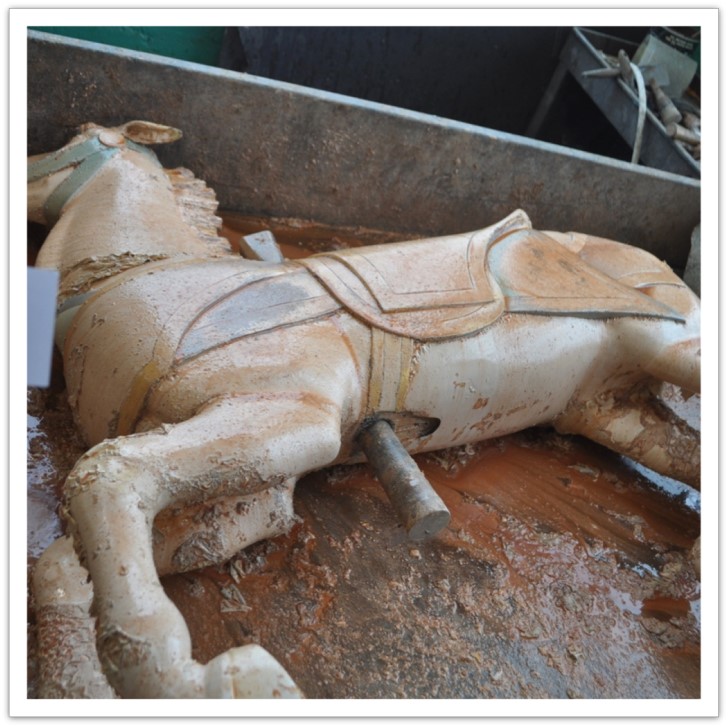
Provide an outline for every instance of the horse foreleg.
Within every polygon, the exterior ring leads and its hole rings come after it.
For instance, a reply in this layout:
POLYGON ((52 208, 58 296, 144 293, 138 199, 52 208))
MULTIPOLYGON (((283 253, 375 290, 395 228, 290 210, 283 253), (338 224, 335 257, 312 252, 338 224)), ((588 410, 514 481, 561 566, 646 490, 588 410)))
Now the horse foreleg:
MULTIPOLYGON (((333 462, 340 448, 340 409, 332 402, 310 395, 277 394, 266 396, 251 395, 215 401, 187 422, 99 444, 80 460, 67 480, 66 510, 75 541, 93 582, 99 656, 105 674, 119 694, 126 697, 243 697, 298 696, 297 689, 282 667, 261 647, 250 645, 227 651, 203 666, 192 659, 189 633, 182 617, 162 590, 153 556, 153 522, 163 508, 242 495, 264 497, 264 491, 333 462)), ((287 517, 279 517, 280 525, 288 524, 287 517)), ((279 513, 269 511, 268 516, 274 520, 279 513)))
POLYGON ((612 450, 631 458, 657 472, 700 489, 700 435, 646 389, 621 397, 611 394, 604 394, 589 400, 575 402, 552 424, 561 433, 582 435, 612 450))
POLYGON ((102 672, 96 649, 94 620, 90 614, 93 592, 88 573, 80 564, 69 537, 61 537, 46 550, 36 565, 33 575, 33 588, 37 629, 39 673, 38 695, 42 698, 74 698, 99 699, 114 698, 116 695, 102 672))
MULTIPOLYGON (((117 696, 102 671, 97 652, 95 621, 90 612, 93 599, 93 590, 88 571, 80 564, 71 537, 62 537, 46 549, 33 571, 33 591, 37 628, 39 675, 38 693, 41 698, 113 698, 117 696)), ((245 496, 225 497, 210 502, 169 508, 156 517, 153 529, 154 560, 159 575, 188 571, 227 560, 248 545, 279 534, 293 523, 294 515, 292 498, 295 479, 284 484, 245 496)))
POLYGON ((227 496, 191 505, 173 506, 160 513, 155 519, 153 529, 154 562, 159 575, 186 572, 227 561, 245 547, 261 540, 274 537, 289 530, 294 521, 293 494, 296 478, 291 478, 285 482, 255 493, 239 496, 227 496))

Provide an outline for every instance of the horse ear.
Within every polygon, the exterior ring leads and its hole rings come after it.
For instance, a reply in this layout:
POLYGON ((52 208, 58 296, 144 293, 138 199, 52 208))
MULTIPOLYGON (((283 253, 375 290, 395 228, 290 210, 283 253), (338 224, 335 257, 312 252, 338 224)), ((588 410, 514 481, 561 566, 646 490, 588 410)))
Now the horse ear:
POLYGON ((87 122, 82 124, 77 128, 77 133, 82 134, 90 130, 104 128, 93 122, 87 122))
POLYGON ((126 123, 120 129, 126 138, 134 142, 147 145, 154 144, 169 143, 177 140, 182 137, 182 132, 176 128, 150 122, 134 120, 126 123))

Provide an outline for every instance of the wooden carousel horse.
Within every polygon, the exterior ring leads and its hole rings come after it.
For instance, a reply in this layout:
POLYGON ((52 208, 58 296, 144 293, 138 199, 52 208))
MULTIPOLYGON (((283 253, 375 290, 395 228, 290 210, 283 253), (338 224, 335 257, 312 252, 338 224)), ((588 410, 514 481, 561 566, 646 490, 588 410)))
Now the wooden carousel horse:
POLYGON ((287 697, 300 695, 284 668, 259 645, 228 650, 205 665, 193 661, 187 625, 160 585, 160 575, 224 562, 246 545, 284 532, 292 525, 294 484, 305 474, 330 465, 370 460, 413 538, 429 537, 448 523, 448 513, 409 455, 496 437, 539 424, 582 435, 661 473, 699 487, 699 435, 662 405, 653 392, 664 381, 697 393, 700 387, 699 300, 666 265, 640 249, 583 234, 535 231, 521 210, 485 229, 439 238, 329 252, 298 261, 244 259, 218 237, 215 194, 186 170, 164 170, 146 145, 176 140, 180 131, 137 120, 112 129, 89 124, 60 151, 29 158, 28 217, 51 227, 36 264, 61 272, 57 334, 73 416, 89 447, 66 479, 63 509, 69 534, 52 545, 37 564, 34 584, 39 630, 43 697, 287 697))

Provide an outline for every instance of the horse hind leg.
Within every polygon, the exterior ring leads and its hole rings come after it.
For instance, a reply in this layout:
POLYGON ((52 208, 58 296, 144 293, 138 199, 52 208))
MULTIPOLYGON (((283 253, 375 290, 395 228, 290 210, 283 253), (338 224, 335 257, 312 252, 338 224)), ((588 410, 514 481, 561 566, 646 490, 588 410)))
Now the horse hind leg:
POLYGON ((298 696, 298 690, 281 666, 262 648, 252 645, 227 651, 204 666, 192 660, 190 638, 184 619, 161 589, 153 553, 153 524, 155 516, 165 507, 212 500, 226 496, 255 495, 269 487, 282 484, 333 462, 340 448, 340 407, 313 395, 280 394, 268 396, 243 396, 216 401, 185 423, 101 443, 81 459, 68 478, 66 508, 73 537, 93 581, 99 660, 111 685, 123 697, 241 697, 298 696))
POLYGON ((659 473, 683 482, 695 488, 700 489, 700 434, 672 411, 645 387, 620 397, 610 394, 601 395, 589 400, 574 403, 553 423, 556 430, 562 433, 581 435, 616 452, 624 455, 659 473))
POLYGON ((547 235, 580 257, 590 265, 625 285, 637 288, 641 294, 650 297, 683 316, 686 321, 685 325, 669 323, 662 325, 657 322, 645 329, 645 323, 641 321, 632 326, 636 360, 645 361, 645 371, 658 380, 672 383, 692 394, 700 392, 700 301, 690 288, 663 262, 645 250, 615 241, 580 233, 564 233, 548 231, 547 235), (651 329, 652 336, 646 333, 651 329))
POLYGON ((658 352, 645 366, 645 371, 659 381, 664 381, 678 386, 687 394, 699 394, 701 390, 701 371, 700 338, 693 337, 667 345, 658 352))

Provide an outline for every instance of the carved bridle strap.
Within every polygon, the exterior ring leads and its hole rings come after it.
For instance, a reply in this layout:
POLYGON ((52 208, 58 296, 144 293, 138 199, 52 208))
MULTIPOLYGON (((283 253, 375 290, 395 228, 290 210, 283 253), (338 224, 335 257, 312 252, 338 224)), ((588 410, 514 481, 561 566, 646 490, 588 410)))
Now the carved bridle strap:
POLYGON ((391 333, 376 327, 371 327, 371 340, 370 373, 368 390, 367 413, 404 410, 406 396, 409 390, 409 377, 415 348, 413 338, 391 333))
POLYGON ((64 206, 101 168, 109 160, 126 148, 146 155, 156 161, 154 154, 144 147, 122 137, 114 135, 114 143, 104 143, 102 134, 93 136, 81 143, 60 150, 28 164, 28 182, 36 181, 70 167, 75 167, 74 171, 50 194, 44 206, 44 212, 47 223, 52 227, 57 221, 64 206))

